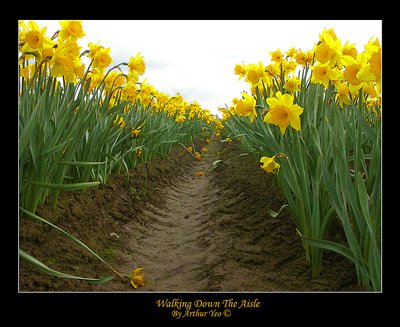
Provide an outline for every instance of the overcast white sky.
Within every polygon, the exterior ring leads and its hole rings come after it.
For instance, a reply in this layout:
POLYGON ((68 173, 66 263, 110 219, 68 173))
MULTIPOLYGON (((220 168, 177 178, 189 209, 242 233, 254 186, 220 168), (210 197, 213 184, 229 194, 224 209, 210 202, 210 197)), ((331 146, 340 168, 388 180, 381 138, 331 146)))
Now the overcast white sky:
MULTIPOLYGON (((88 42, 99 43, 105 47, 110 47, 114 65, 122 62, 126 62, 139 51, 144 56, 147 67, 144 76, 156 88, 172 96, 178 92, 188 101, 196 100, 205 108, 216 114, 218 107, 230 106, 232 98, 240 96, 241 91, 249 89, 249 85, 232 72, 236 63, 256 63, 260 61, 267 65, 270 61, 270 52, 280 48, 283 53, 292 47, 310 50, 319 39, 319 33, 325 28, 333 28, 343 45, 347 40, 356 44, 358 51, 364 51, 363 45, 372 37, 378 37, 382 43, 382 21, 378 20, 254 20, 121 20, 84 20, 82 24, 86 35, 79 43, 83 50, 87 49, 88 42)), ((35 20, 40 27, 47 26, 47 35, 51 37, 60 26, 57 20, 49 21, 35 20)))

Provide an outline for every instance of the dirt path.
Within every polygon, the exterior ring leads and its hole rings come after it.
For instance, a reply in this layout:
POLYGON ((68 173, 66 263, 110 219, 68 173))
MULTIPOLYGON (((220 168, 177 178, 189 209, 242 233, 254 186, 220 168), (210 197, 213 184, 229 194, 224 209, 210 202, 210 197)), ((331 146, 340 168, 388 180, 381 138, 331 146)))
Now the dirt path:
MULTIPOLYGON (((310 265, 306 262, 303 249, 292 219, 288 211, 284 210, 275 218, 268 215, 268 208, 277 211, 286 201, 270 174, 265 173, 259 166, 257 159, 245 154, 235 140, 232 144, 222 143, 216 138, 207 147, 208 151, 199 162, 181 147, 175 148, 171 154, 136 167, 128 182, 125 174, 115 174, 110 177, 108 184, 85 192, 64 192, 56 209, 49 204, 38 208, 38 214, 71 233, 93 249, 119 271, 129 273, 136 267, 144 267, 145 285, 134 291, 128 281, 123 282, 116 278, 102 285, 91 285, 84 282, 60 279, 40 273, 25 263, 20 263, 20 286, 22 291, 108 291, 119 292, 132 291, 185 292, 208 291, 253 291, 257 292, 286 291, 359 291, 354 266, 349 260, 332 252, 324 252, 320 279, 310 279, 310 265), (216 160, 222 160, 216 169, 212 169, 212 163, 216 160), (194 173, 204 171, 204 176, 199 177, 194 173)), ((98 277, 110 274, 109 270, 85 250, 53 229, 23 218, 20 222, 20 247, 54 269, 67 273, 98 277)), ((332 229, 331 240, 337 240, 338 230, 332 229)), ((200 150, 205 142, 197 139, 196 150, 200 150)))
MULTIPOLYGON (((138 264, 145 267, 147 283, 143 290, 150 291, 156 290, 161 291, 177 291, 182 290, 203 291, 208 290, 208 273, 206 269, 216 254, 211 244, 210 213, 214 204, 218 201, 217 190, 212 184, 211 164, 215 159, 214 155, 218 148, 218 143, 214 142, 208 148, 208 152, 182 176, 178 176, 174 184, 162 190, 160 196, 166 201, 156 206, 149 202, 138 218, 145 226, 135 223, 130 223, 127 227, 133 231, 137 231, 127 245, 127 251, 138 264), (195 172, 205 172, 204 176, 196 176, 195 172)), ((128 270, 129 266, 121 268, 122 272, 128 270)))

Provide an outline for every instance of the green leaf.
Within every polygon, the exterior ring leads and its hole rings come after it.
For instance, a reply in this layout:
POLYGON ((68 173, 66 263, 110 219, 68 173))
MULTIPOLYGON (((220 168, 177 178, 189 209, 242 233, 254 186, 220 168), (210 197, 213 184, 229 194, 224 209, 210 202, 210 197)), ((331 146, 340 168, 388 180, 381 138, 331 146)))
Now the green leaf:
POLYGON ((331 250, 340 254, 344 256, 350 260, 354 263, 356 263, 355 260, 354 256, 351 250, 347 247, 341 244, 334 242, 326 240, 313 239, 302 236, 303 240, 311 245, 313 245, 324 249, 331 250))
POLYGON ((22 259, 26 261, 35 267, 39 270, 49 275, 61 278, 70 279, 81 280, 89 282, 93 284, 102 284, 107 282, 113 279, 115 277, 111 276, 104 276, 98 279, 84 277, 73 275, 63 273, 50 268, 37 259, 21 249, 19 249, 19 255, 22 259))
POLYGON ((40 186, 48 188, 62 190, 67 191, 80 190, 95 186, 100 184, 100 182, 90 182, 78 183, 64 184, 50 183, 35 181, 27 180, 25 181, 34 185, 40 186))
POLYGON ((20 207, 20 210, 23 212, 29 217, 34 220, 37 220, 48 225, 49 225, 62 233, 72 240, 74 241, 87 250, 97 258, 109 268, 113 271, 115 272, 115 270, 104 260, 101 257, 85 244, 70 234, 59 227, 40 217, 25 209, 20 207))
POLYGON ((82 166, 99 165, 107 163, 105 161, 99 162, 88 162, 70 161, 63 161, 58 163, 58 164, 63 165, 67 165, 82 166))
POLYGON ((286 204, 284 205, 280 208, 278 212, 276 212, 268 208, 267 211, 271 217, 276 218, 284 208, 289 207, 289 206, 290 205, 286 204))

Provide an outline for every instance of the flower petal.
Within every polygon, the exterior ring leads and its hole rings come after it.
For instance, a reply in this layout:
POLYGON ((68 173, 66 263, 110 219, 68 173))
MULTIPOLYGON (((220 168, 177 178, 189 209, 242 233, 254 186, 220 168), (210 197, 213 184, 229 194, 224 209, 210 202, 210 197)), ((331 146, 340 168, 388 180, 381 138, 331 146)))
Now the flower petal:
POLYGON ((264 120, 263 120, 265 123, 274 124, 274 121, 272 119, 271 114, 269 111, 264 118, 264 120))
POLYGON ((269 107, 273 107, 277 105, 279 102, 280 101, 276 98, 270 97, 269 99, 268 97, 266 101, 269 107))
POLYGON ((293 98, 292 96, 288 94, 284 94, 281 98, 281 102, 284 106, 289 107, 291 106, 293 102, 293 98))
POLYGON ((293 115, 294 115, 298 116, 302 114, 304 110, 305 109, 296 104, 295 104, 291 106, 290 110, 292 114, 293 115))
POLYGON ((299 116, 296 116, 292 117, 292 118, 290 122, 290 126, 299 131, 301 131, 301 123, 300 118, 299 116))

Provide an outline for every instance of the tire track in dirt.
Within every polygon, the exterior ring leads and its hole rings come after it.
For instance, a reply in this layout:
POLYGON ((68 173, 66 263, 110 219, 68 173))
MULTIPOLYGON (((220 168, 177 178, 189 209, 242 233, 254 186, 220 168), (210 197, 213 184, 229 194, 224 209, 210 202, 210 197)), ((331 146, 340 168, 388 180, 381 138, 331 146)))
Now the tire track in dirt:
MULTIPOLYGON (((218 191, 212 183, 211 165, 214 159, 213 155, 219 148, 219 142, 213 142, 208 148, 208 153, 203 158, 190 168, 184 176, 179 176, 174 184, 160 191, 160 196, 165 200, 158 206, 148 203, 137 219, 143 224, 132 222, 125 227, 137 232, 127 244, 127 253, 138 266, 143 266, 146 278, 146 285, 140 289, 146 291, 208 291, 210 275, 207 268, 211 262, 215 260, 217 253, 212 245, 211 238, 210 217, 213 206, 218 200, 218 191), (206 175, 199 177, 194 174, 199 171, 203 171, 206 175)), ((121 267, 121 271, 128 271, 131 267, 121 267)))

